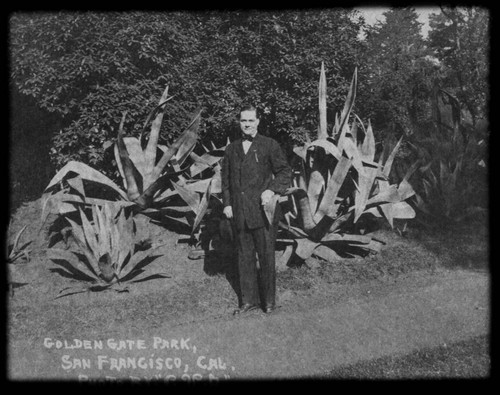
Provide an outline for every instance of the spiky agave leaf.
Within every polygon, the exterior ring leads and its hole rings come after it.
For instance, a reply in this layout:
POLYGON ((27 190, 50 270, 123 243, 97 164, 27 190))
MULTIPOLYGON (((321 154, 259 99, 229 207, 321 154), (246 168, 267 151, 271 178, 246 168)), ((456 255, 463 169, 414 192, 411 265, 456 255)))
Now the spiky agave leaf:
MULTIPOLYGON (((147 164, 145 159, 144 152, 141 146, 140 140, 134 137, 126 137, 122 135, 121 138, 125 147, 128 156, 143 179, 146 177, 147 171, 147 164)), ((120 153, 118 148, 118 144, 114 144, 114 152, 115 160, 117 164, 118 170, 124 182, 124 187, 127 188, 127 182, 124 171, 121 158, 120 157, 120 153)))
POLYGON ((389 185, 388 181, 380 180, 378 185, 379 189, 378 193, 375 194, 368 199, 366 203, 366 207, 367 207, 384 203, 395 203, 400 201, 401 197, 399 193, 396 185, 389 185))
POLYGON ((196 216, 194 222, 191 233, 192 234, 196 231, 202 220, 207 211, 211 194, 211 182, 209 182, 207 189, 204 194, 200 202, 196 211, 195 212, 196 216))
POLYGON ((320 170, 314 168, 309 176, 309 180, 308 184, 307 193, 309 199, 310 209, 312 213, 316 212, 320 199, 320 195, 322 191, 325 186, 325 180, 320 170))
POLYGON ((213 178, 206 178, 204 179, 196 180, 192 180, 186 181, 186 183, 182 186, 186 189, 193 192, 204 193, 207 189, 209 184, 213 183, 213 178))
MULTIPOLYGON (((162 103, 167 101, 168 95, 168 91, 169 87, 167 85, 159 101, 159 104, 155 110, 156 114, 155 118, 152 123, 149 138, 144 154, 147 169, 154 169, 156 162, 157 148, 161 126, 166 106, 162 106, 162 103)), ((151 174, 149 175, 153 179, 158 178, 151 174)), ((146 183, 151 184, 150 180, 147 180, 146 183)), ((148 115, 148 119, 145 121, 149 121, 150 117, 148 115)))
POLYGON ((314 218, 315 222, 319 222, 324 215, 328 216, 332 218, 336 218, 339 204, 336 201, 338 193, 346 178, 349 170, 351 168, 352 160, 342 156, 336 166, 331 176, 328 181, 327 187, 316 214, 314 218))
POLYGON ((313 148, 311 147, 319 147, 323 148, 326 153, 331 155, 337 159, 338 161, 342 155, 342 153, 335 144, 328 140, 316 140, 312 142, 307 146, 308 150, 313 148))
POLYGON ((41 228, 45 223, 50 213, 63 214, 76 211, 78 206, 102 202, 103 200, 96 198, 90 198, 85 195, 85 191, 83 187, 83 181, 85 181, 108 187, 116 192, 117 201, 123 204, 127 204, 128 198, 127 194, 116 184, 106 176, 89 166, 83 163, 74 161, 70 161, 58 171, 46 187, 42 196, 42 203, 41 228), (54 192, 57 185, 61 185, 65 180, 75 193, 64 189, 54 192))
POLYGON ((357 67, 355 69, 347 97, 340 118, 338 125, 334 134, 341 133, 338 142, 338 148, 342 149, 343 144, 342 141, 344 136, 347 131, 344 126, 347 122, 349 116, 355 101, 357 86, 357 67))
POLYGON ((13 262, 19 258, 22 254, 22 253, 19 249, 19 241, 22 234, 26 229, 28 225, 24 225, 21 229, 16 235, 14 241, 9 247, 10 250, 8 256, 8 262, 12 263, 13 262))
POLYGON ((299 167, 297 174, 297 187, 305 192, 307 191, 307 187, 306 174, 305 162, 300 162, 299 167))
MULTIPOLYGON (((146 129, 150 122, 153 117, 157 117, 160 112, 164 115, 166 108, 165 104, 175 97, 175 95, 168 97, 168 91, 169 87, 167 85, 158 104, 148 115, 143 125, 139 139, 142 147, 144 147, 145 136, 146 134, 146 129)), ((153 129, 152 127, 151 131, 153 134, 153 138, 156 139, 156 144, 159 137, 159 129, 153 129)), ((162 119, 160 119, 158 124, 162 125, 161 124, 162 119)), ((151 141, 151 135, 149 139, 151 141)), ((151 144, 154 146, 154 143, 151 144)))
POLYGON ((93 205, 103 206, 104 204, 112 202, 112 203, 124 208, 136 204, 132 202, 124 200, 112 201, 104 199, 96 198, 69 193, 65 189, 52 194, 47 194, 43 195, 41 200, 42 208, 42 212, 40 224, 40 228, 42 228, 50 214, 54 213, 62 215, 77 211, 79 207, 90 207, 93 205))
MULTIPOLYGON (((176 152, 174 157, 176 165, 181 166, 190 155, 194 148, 198 138, 198 132, 200 124, 201 118, 202 108, 200 108, 195 111, 195 113, 193 117, 185 132, 181 135, 182 137, 179 147, 176 152)), ((215 151, 217 149, 212 141, 212 151, 215 151)))
POLYGON ((361 157, 364 162, 373 162, 374 160, 376 148, 375 145, 375 140, 372 127, 369 120, 368 124, 363 142, 360 148, 361 157))
POLYGON ((83 163, 74 161, 70 161, 58 171, 54 177, 53 177, 44 191, 45 192, 49 191, 53 187, 65 179, 71 173, 77 173, 83 180, 87 180, 108 186, 117 192, 118 195, 124 199, 128 199, 124 191, 119 186, 106 176, 89 166, 83 163))
POLYGON ((359 145, 358 136, 358 128, 357 124, 356 119, 354 119, 350 130, 350 134, 353 141, 356 145, 359 145))
POLYGON ((84 197, 86 196, 84 188, 83 180, 81 176, 77 175, 76 177, 66 179, 66 181, 70 187, 74 189, 79 195, 80 196, 84 197))
POLYGON ((295 251, 296 255, 305 260, 306 259, 310 257, 314 251, 321 243, 312 241, 306 238, 302 238, 304 239, 296 239, 295 241, 297 246, 296 247, 295 251))
POLYGON ((309 198, 307 192, 301 188, 298 188, 294 190, 292 195, 295 200, 296 198, 296 205, 298 208, 302 222, 302 227, 306 232, 311 230, 317 225, 314 221, 310 203, 309 202, 309 198))
POLYGON ((383 167, 383 174, 388 178, 396 155, 398 150, 401 145, 403 137, 401 137, 398 141, 396 145, 395 145, 383 167))
POLYGON ((398 187, 398 192, 401 200, 404 201, 415 195, 415 192, 413 188, 406 178, 404 178, 401 182, 398 187))
POLYGON ((365 170, 365 164, 370 165, 368 166, 376 167, 377 165, 375 162, 367 161, 365 157, 365 160, 354 142, 349 138, 344 138, 343 150, 346 154, 348 158, 352 159, 352 163, 359 175, 360 174, 364 174, 365 170))
POLYGON ((325 139, 328 137, 327 124, 327 113, 326 108, 327 104, 326 79, 324 65, 324 61, 321 64, 320 78, 318 86, 319 104, 319 120, 318 139, 325 139))
POLYGON ((141 278, 136 278, 139 276, 145 271, 145 266, 161 256, 161 255, 152 256, 162 247, 160 246, 139 251, 132 251, 130 259, 124 263, 117 274, 118 280, 120 283, 144 281, 154 278, 166 278, 171 277, 164 273, 157 273, 149 274, 145 277, 141 278))
POLYGON ((198 109, 195 113, 192 120, 189 125, 185 130, 167 150, 156 165, 151 173, 151 179, 157 179, 167 164, 172 158, 175 155, 179 152, 183 156, 177 161, 182 163, 182 157, 189 155, 197 141, 198 137, 198 132, 201 116, 202 109, 198 109))
POLYGON ((305 173, 307 184, 307 189, 306 189, 309 201, 311 212, 313 216, 318 207, 321 194, 326 185, 325 175, 327 170, 324 163, 327 155, 324 149, 315 146, 313 149, 309 149, 307 153, 307 157, 305 173))
POLYGON ((374 185, 375 179, 378 173, 378 167, 375 168, 366 166, 365 169, 364 174, 359 174, 358 182, 359 188, 359 192, 355 190, 355 212, 354 223, 358 220, 364 211, 371 192, 374 185))
POLYGON ((222 193, 222 186, 221 173, 221 169, 217 168, 216 167, 215 173, 212 177, 211 189, 211 193, 216 197, 222 193))
POLYGON ((17 250, 21 236, 28 226, 29 225, 24 225, 19 232, 17 232, 15 239, 14 237, 14 241, 12 244, 12 250, 17 250))
POLYGON ((92 207, 92 214, 93 223, 91 224, 82 212, 82 224, 87 242, 95 257, 99 270, 99 274, 104 281, 109 283, 115 276, 115 272, 117 252, 121 246, 117 246, 113 237, 116 233, 114 232, 115 228, 114 217, 108 204, 101 209, 96 206, 92 207))
POLYGON ((330 233, 317 242, 306 238, 295 239, 296 246, 295 253, 302 259, 307 259, 316 253, 320 256, 325 256, 325 251, 321 247, 325 247, 332 250, 337 258, 338 254, 334 251, 342 250, 348 247, 361 249, 373 252, 379 252, 381 247, 384 243, 376 239, 369 235, 345 234, 330 233))
POLYGON ((328 231, 330 233, 334 233, 338 232, 341 227, 342 226, 350 220, 354 214, 354 206, 352 206, 348 211, 347 213, 342 214, 335 219, 335 220, 328 231))
POLYGON ((337 261, 342 258, 332 249, 322 244, 319 244, 314 250, 312 254, 312 256, 317 257, 324 260, 325 261, 329 262, 333 262, 337 261))
POLYGON ((381 248, 384 243, 380 240, 376 239, 370 235, 344 234, 330 233, 323 241, 322 239, 322 244, 332 249, 337 251, 348 248, 352 249, 363 250, 366 252, 372 252, 376 253, 380 251, 381 248))
POLYGON ((113 227, 109 205, 105 204, 102 210, 97 206, 92 207, 92 215, 94 223, 94 233, 97 237, 98 249, 99 258, 112 251, 112 241, 111 236, 113 227))
POLYGON ((123 139, 123 127, 126 115, 124 111, 119 128, 117 140, 117 145, 118 155, 123 171, 127 192, 128 199, 137 203, 141 207, 146 208, 147 204, 141 196, 143 191, 143 179, 141 174, 137 169, 131 160, 123 139))
POLYGON ((175 189, 184 201, 188 204, 191 209, 195 212, 197 211, 200 204, 200 197, 198 193, 183 186, 178 183, 174 182, 172 182, 172 186, 173 185, 175 189))
POLYGON ((282 270, 286 268, 286 265, 293 253, 293 245, 287 245, 284 252, 283 253, 278 259, 276 263, 276 268, 281 271, 282 270))
POLYGON ((118 257, 116 262, 119 267, 123 266, 124 263, 128 256, 133 255, 134 251, 134 245, 135 225, 134 220, 132 216, 126 217, 125 212, 122 210, 120 213, 116 223, 115 229, 116 229, 119 236, 119 242, 117 247, 119 251, 118 257))
POLYGON ((299 239, 304 238, 308 238, 308 234, 302 229, 300 227, 292 226, 285 224, 281 221, 279 221, 278 224, 280 228, 289 233, 295 238, 299 239))
POLYGON ((97 262, 101 256, 100 245, 100 240, 98 240, 97 234, 98 230, 91 225, 87 217, 80 208, 79 208, 81 220, 84 238, 86 244, 90 250, 94 257, 97 262))
MULTIPOLYGON (((48 218, 51 213, 56 213, 64 215, 65 213, 76 211, 77 207, 73 204, 69 203, 66 203, 68 196, 64 190, 62 190, 53 194, 49 193, 42 195, 41 202, 42 209, 41 207, 40 229, 44 226, 48 218)), ((75 195, 71 196, 80 201, 83 202, 83 199, 75 195)))
POLYGON ((169 195, 173 192, 168 192, 169 188, 171 191, 170 184, 170 180, 176 177, 182 177, 182 174, 188 170, 186 168, 173 172, 167 172, 159 177, 143 192, 142 196, 147 203, 149 208, 152 203, 158 203, 159 199, 169 195))
POLYGON ((207 169, 211 168, 220 162, 224 154, 225 148, 226 147, 222 147, 203 154, 203 155, 199 156, 192 152, 191 152, 190 156, 193 160, 194 163, 189 167, 190 176, 194 177, 199 174, 203 171, 207 169))
POLYGON ((273 224, 275 216, 276 206, 278 203, 280 196, 279 194, 274 194, 271 198, 269 202, 263 206, 264 212, 270 226, 273 224))
POLYGON ((54 263, 58 264, 57 259, 67 263, 69 266, 64 266, 64 272, 71 276, 76 276, 80 275, 84 279, 86 278, 90 281, 96 282, 101 281, 97 274, 86 265, 71 251, 55 248, 51 248, 47 250, 47 257, 53 261, 54 263))
POLYGON ((65 219, 70 223, 72 235, 77 245, 81 252, 83 252, 90 266, 88 267, 92 270, 95 277, 99 277, 99 271, 100 273, 98 262, 95 257, 92 251, 87 244, 87 243, 83 229, 75 222, 69 218, 65 219))
POLYGON ((66 218, 70 224, 72 229, 72 233, 79 248, 86 256, 91 268, 99 278, 110 281, 111 270, 114 266, 115 253, 113 248, 112 237, 114 229, 113 214, 108 205, 106 205, 101 209, 97 206, 92 206, 92 224, 88 219, 84 212, 80 208, 81 227, 69 218, 66 218))

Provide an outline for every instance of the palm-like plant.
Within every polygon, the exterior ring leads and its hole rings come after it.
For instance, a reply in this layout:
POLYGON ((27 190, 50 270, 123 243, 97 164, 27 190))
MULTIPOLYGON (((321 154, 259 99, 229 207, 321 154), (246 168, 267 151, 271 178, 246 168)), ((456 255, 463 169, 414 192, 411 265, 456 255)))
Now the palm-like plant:
POLYGON ((96 205, 92 205, 92 218, 90 222, 83 210, 79 209, 81 225, 68 218, 67 219, 71 227, 71 233, 77 249, 73 251, 52 248, 48 250, 49 256, 55 263, 60 265, 64 269, 54 269, 62 274, 87 283, 87 285, 66 288, 61 291, 61 296, 65 296, 71 293, 83 292, 87 290, 102 290, 110 288, 122 290, 125 283, 144 281, 155 278, 169 277, 163 273, 150 274, 141 277, 144 271, 144 267, 151 262, 150 258, 155 249, 139 250, 134 242, 135 228, 134 221, 131 216, 127 217, 122 207, 106 205, 102 208, 96 205))
POLYGON ((426 224, 446 224, 458 223, 467 218, 485 210, 485 208, 477 205, 477 196, 481 194, 481 190, 485 183, 485 141, 477 138, 474 130, 469 128, 466 139, 460 131, 464 132, 466 126, 461 124, 461 120, 458 100, 448 92, 443 91, 454 105, 456 115, 451 125, 442 124, 442 128, 431 129, 430 135, 426 138, 421 138, 410 145, 417 157, 420 164, 417 170, 417 207, 424 215, 426 224))
MULTIPOLYGON (((326 114, 326 81, 324 68, 322 64, 319 85, 319 119, 318 138, 311 142, 309 138, 304 146, 295 148, 294 152, 301 158, 299 168, 295 173, 293 187, 288 190, 292 210, 285 214, 286 223, 281 223, 281 227, 288 237, 281 240, 289 244, 283 256, 283 261, 287 260, 293 251, 304 260, 314 254, 329 260, 338 253, 348 256, 380 250, 382 243, 366 233, 360 219, 371 216, 385 217, 392 227, 394 218, 414 218, 415 212, 406 200, 415 193, 408 181, 412 169, 398 185, 391 185, 388 179, 401 139, 384 162, 383 154, 375 161, 376 149, 374 136, 370 122, 366 128, 356 115, 350 126, 349 119, 355 98, 357 83, 357 72, 355 71, 344 107, 340 116, 336 116, 335 124, 330 134, 327 129, 326 114)), ((271 217, 273 210, 267 208, 271 217)), ((271 208, 275 203, 276 199, 271 204, 271 208)))
MULTIPOLYGON (((8 243, 6 251, 7 271, 7 279, 10 295, 14 296, 14 288, 16 285, 29 283, 33 280, 27 271, 29 271, 29 265, 27 265, 30 259, 30 250, 27 248, 32 241, 29 241, 21 245, 20 241, 23 234, 27 228, 25 224, 17 233, 12 243, 8 243)), ((9 223, 9 230, 11 227, 11 223, 9 223)))

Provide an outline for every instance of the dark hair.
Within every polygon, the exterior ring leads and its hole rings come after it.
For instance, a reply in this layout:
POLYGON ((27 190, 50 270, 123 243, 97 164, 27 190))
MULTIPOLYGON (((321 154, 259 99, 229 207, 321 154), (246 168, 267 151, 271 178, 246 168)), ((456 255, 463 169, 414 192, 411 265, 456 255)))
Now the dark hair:
POLYGON ((259 112, 257 108, 257 107, 252 104, 244 103, 246 104, 241 105, 240 109, 239 116, 241 116, 241 112, 246 111, 255 111, 256 115, 256 118, 259 118, 259 112))

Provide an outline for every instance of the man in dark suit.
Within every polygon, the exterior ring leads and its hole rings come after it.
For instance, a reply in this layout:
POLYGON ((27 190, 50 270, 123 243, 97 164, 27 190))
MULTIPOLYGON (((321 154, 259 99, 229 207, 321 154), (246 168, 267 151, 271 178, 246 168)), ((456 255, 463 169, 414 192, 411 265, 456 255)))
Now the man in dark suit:
POLYGON ((258 308, 260 299, 263 310, 267 313, 272 312, 276 306, 275 242, 279 217, 279 204, 270 225, 264 213, 263 206, 269 203, 274 194, 282 194, 290 186, 291 176, 291 169, 282 150, 275 140, 258 134, 259 118, 255 106, 243 106, 240 112, 241 137, 227 146, 222 163, 222 192, 225 216, 232 220, 235 231, 238 255, 238 265, 241 295, 241 305, 234 313, 242 313, 258 308), (257 265, 256 253, 258 257, 257 265))

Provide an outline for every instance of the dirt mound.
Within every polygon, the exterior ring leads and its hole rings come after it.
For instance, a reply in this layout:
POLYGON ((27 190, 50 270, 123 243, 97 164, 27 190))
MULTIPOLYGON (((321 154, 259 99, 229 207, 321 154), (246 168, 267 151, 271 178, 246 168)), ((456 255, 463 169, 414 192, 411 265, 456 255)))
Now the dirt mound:
MULTIPOLYGON (((57 299, 59 290, 76 284, 75 280, 65 277, 57 267, 47 256, 47 250, 52 247, 65 249, 69 247, 55 230, 57 217, 51 215, 41 228, 41 202, 38 200, 21 205, 13 217, 9 235, 10 239, 26 224, 27 228, 22 237, 21 243, 30 242, 29 248, 31 260, 26 264, 9 266, 19 266, 12 304, 32 305, 32 301, 62 304, 85 304, 94 299, 98 301, 102 299, 122 301, 146 293, 164 292, 173 287, 178 289, 191 288, 196 284, 229 285, 228 294, 218 290, 234 307, 237 303, 236 295, 235 260, 231 246, 223 243, 215 243, 217 248, 209 251, 201 260, 191 260, 187 257, 192 248, 188 242, 189 236, 173 232, 152 222, 145 216, 136 216, 137 231, 136 242, 148 240, 152 247, 156 247, 155 259, 148 265, 147 270, 152 273, 164 272, 170 277, 133 284, 126 293, 106 292, 106 296, 96 293, 90 293, 83 297, 78 295, 57 299)), ((405 238, 388 229, 376 232, 375 236, 386 244, 379 254, 362 258, 340 259, 334 262, 327 262, 313 258, 306 260, 304 265, 296 268, 280 271, 278 277, 278 298, 286 300, 298 293, 306 295, 328 293, 332 285, 350 285, 369 280, 390 278, 416 270, 435 270, 439 261, 439 251, 431 251, 423 245, 421 240, 405 238)), ((284 251, 278 248, 276 255, 278 260, 284 251)))

